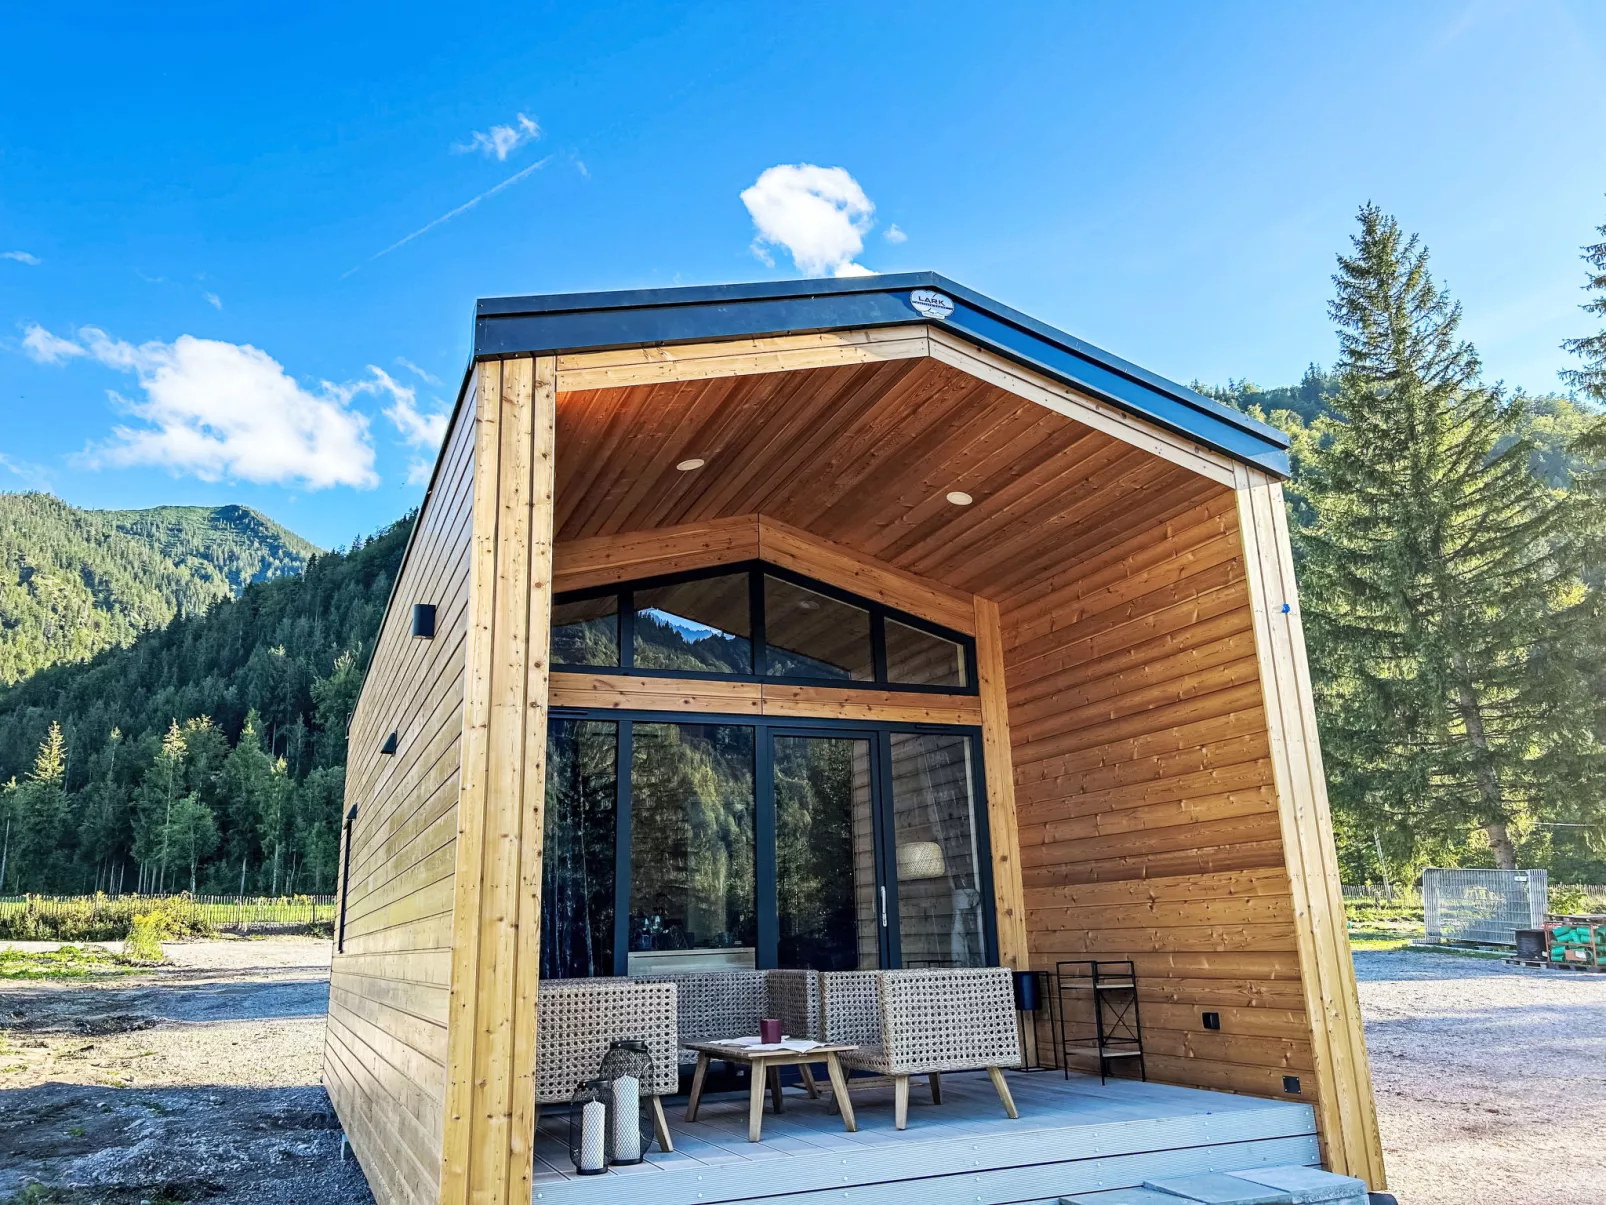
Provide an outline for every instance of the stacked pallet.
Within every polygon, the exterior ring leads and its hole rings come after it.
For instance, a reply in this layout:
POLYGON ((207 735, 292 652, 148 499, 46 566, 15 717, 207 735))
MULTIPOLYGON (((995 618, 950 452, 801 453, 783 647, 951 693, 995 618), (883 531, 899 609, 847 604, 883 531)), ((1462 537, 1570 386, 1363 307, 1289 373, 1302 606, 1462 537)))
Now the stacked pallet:
POLYGON ((1606 953, 1606 926, 1577 918, 1562 918, 1545 924, 1546 947, 1550 961, 1554 963, 1598 968, 1606 966, 1602 956, 1606 953))

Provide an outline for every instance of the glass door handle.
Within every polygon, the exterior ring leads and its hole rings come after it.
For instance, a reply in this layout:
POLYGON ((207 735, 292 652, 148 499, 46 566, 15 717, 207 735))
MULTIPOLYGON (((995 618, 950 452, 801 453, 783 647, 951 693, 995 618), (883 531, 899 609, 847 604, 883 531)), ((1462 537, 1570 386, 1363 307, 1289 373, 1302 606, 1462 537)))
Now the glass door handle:
POLYGON ((887 928, 886 895, 886 891, 885 884, 879 887, 880 897, 880 917, 882 928, 887 928))

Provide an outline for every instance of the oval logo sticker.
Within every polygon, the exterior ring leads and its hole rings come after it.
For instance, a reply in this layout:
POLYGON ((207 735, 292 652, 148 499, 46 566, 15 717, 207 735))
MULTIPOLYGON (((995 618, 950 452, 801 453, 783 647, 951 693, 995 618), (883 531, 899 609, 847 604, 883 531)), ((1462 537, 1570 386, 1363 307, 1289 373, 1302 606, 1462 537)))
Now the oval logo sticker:
POLYGON ((954 312, 955 306, 953 300, 944 294, 931 289, 917 289, 911 292, 910 300, 912 307, 920 314, 928 319, 945 320, 954 312))

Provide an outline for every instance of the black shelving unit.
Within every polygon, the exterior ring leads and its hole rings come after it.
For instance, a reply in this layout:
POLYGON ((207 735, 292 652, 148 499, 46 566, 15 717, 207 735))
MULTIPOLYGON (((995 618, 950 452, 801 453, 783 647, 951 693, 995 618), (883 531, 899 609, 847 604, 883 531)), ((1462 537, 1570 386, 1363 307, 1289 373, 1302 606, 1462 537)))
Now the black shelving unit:
POLYGON ((1102 1085, 1116 1063, 1135 1059, 1140 1079, 1146 1080, 1135 966, 1131 960, 1077 960, 1057 962, 1055 975, 1060 1041, 1065 1074, 1069 1078, 1072 1056, 1078 1054, 1096 1056, 1102 1085))

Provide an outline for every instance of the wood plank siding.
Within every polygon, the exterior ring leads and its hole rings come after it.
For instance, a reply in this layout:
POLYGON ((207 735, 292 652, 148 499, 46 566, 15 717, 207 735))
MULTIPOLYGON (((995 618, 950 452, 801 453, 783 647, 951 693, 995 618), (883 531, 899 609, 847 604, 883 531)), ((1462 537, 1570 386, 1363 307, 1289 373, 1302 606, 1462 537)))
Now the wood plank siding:
POLYGON ((345 804, 358 808, 350 839, 343 947, 333 958, 324 1066, 325 1081, 348 1137, 380 1201, 393 1205, 431 1205, 438 1200, 444 1099, 453 894, 469 585, 468 574, 473 483, 474 407, 465 406, 448 434, 432 490, 422 511, 350 725, 345 804), (431 641, 411 638, 411 604, 431 602, 437 606, 436 636, 431 641), (379 752, 392 730, 398 741, 395 755, 379 752))

